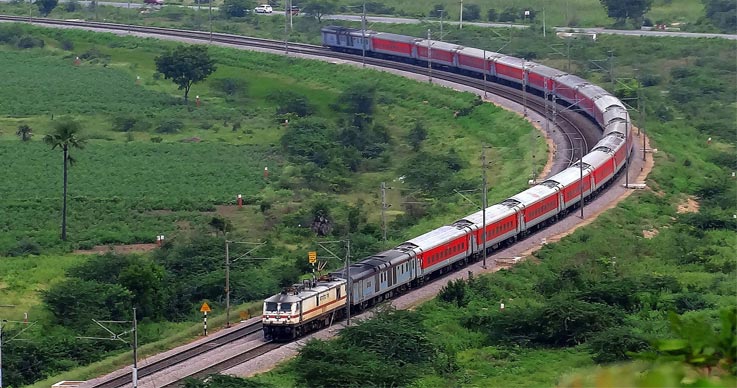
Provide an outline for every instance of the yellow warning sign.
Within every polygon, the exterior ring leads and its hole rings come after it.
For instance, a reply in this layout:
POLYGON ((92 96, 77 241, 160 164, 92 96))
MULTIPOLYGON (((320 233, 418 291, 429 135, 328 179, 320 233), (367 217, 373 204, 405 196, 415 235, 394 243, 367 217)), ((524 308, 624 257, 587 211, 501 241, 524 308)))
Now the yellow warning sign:
POLYGON ((309 251, 308 254, 309 263, 313 264, 316 263, 317 259, 317 252, 315 251, 309 251))
POLYGON ((208 302, 204 302, 201 307, 200 310, 200 312, 205 313, 212 311, 211 310, 210 306, 206 303, 208 302))

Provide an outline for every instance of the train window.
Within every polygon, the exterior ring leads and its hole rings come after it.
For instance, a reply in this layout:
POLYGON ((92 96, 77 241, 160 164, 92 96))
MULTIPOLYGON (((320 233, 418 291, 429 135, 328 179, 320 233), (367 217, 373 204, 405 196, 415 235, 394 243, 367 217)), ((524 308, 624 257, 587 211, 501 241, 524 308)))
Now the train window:
POLYGON ((266 302, 265 305, 265 310, 268 311, 276 311, 277 309, 277 303, 275 302, 266 302))
POLYGON ((281 303, 280 306, 279 311, 283 312, 287 312, 291 311, 292 303, 281 303))

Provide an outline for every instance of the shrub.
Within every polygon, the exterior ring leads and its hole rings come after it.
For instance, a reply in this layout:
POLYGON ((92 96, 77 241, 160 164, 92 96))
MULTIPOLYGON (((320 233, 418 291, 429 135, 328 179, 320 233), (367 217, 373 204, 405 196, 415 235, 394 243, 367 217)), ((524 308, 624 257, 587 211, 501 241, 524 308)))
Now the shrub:
POLYGON ((116 131, 122 132, 137 131, 145 131, 149 129, 151 125, 149 122, 133 115, 125 115, 123 116, 118 116, 113 118, 112 123, 112 129, 116 131))
POLYGON ((38 255, 41 253, 41 248, 39 244, 34 241, 25 239, 18 242, 15 248, 11 249, 7 254, 9 256, 15 256, 38 255))
POLYGON ((220 92, 227 96, 233 97, 238 96, 243 96, 247 91, 248 85, 246 81, 241 79, 233 78, 222 78, 213 80, 213 86, 220 92))
POLYGON ((158 133, 162 133, 169 134, 178 133, 184 128, 184 124, 182 121, 175 119, 167 119, 159 124, 155 131, 158 133))
POLYGON ((72 51, 74 48, 74 44, 72 40, 67 39, 63 39, 58 43, 60 44, 60 48, 66 51, 72 51))
POLYGON ((38 47, 42 48, 45 44, 44 40, 28 35, 21 37, 18 41, 16 45, 18 48, 25 49, 38 47))

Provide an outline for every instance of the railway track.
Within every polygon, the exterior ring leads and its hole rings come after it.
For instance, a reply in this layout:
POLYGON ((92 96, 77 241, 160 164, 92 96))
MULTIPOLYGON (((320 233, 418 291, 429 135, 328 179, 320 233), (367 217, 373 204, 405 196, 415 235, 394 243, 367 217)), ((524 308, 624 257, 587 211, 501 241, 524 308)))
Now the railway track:
MULTIPOLYGON (((243 326, 231 332, 221 336, 215 337, 196 346, 156 361, 138 369, 138 379, 146 377, 178 364, 199 356, 205 353, 219 348, 225 345, 243 338, 247 336, 261 331, 262 327, 260 321, 252 324, 243 326)), ((126 374, 106 380, 98 382, 90 386, 96 388, 116 388, 124 386, 131 383, 131 377, 130 372, 126 374)), ((217 371, 230 368, 228 367, 217 371)))
MULTIPOLYGON (((0 21, 23 22, 30 22, 42 25, 102 29, 110 31, 121 31, 170 37, 198 40, 204 43, 212 42, 264 49, 278 52, 316 56, 352 61, 356 61, 356 55, 336 52, 319 46, 270 40, 226 34, 151 27, 94 22, 51 19, 43 19, 0 15, 0 21)), ((432 78, 467 86, 488 92, 519 103, 525 103, 527 108, 546 117, 551 105, 555 106, 556 124, 567 143, 562 150, 566 153, 562 156, 569 164, 575 161, 577 146, 588 152, 589 145, 597 142, 601 133, 599 127, 576 112, 547 103, 543 98, 531 94, 524 98, 521 90, 490 82, 486 82, 480 79, 436 70, 432 72, 432 78)), ((154 362, 138 369, 139 379, 159 372, 194 358, 255 333, 261 331, 261 322, 256 322, 154 362)), ((201 377, 226 370, 279 347, 284 344, 264 342, 201 370, 193 371, 188 377, 201 377)), ((367 65, 404 71, 423 75, 428 74, 428 68, 415 65, 395 62, 366 56, 365 61, 367 65)), ((88 385, 95 388, 118 388, 131 383, 131 375, 127 373, 123 375, 88 385)), ((165 385, 165 387, 181 386, 181 380, 165 385)), ((565 167, 551 171, 552 175, 565 167)))
MULTIPOLYGON (((263 49, 277 52, 317 56, 352 61, 356 61, 356 55, 331 51, 321 46, 264 39, 228 34, 165 28, 73 20, 34 18, 0 15, 0 21, 30 22, 43 25, 102 29, 112 31, 128 32, 189 39, 202 41, 203 43, 212 42, 263 49)), ((597 143, 600 133, 599 128, 574 111, 565 109, 560 111, 556 105, 556 123, 567 142, 564 148, 566 155, 562 156, 569 161, 574 161, 579 146, 588 152, 589 145, 597 143), (581 138, 581 144, 575 140, 581 138)), ((451 82, 483 90, 507 99, 520 102, 524 99, 521 90, 490 82, 485 83, 480 79, 436 70, 432 72, 432 78, 451 82)), ((420 74, 428 74, 428 68, 411 64, 401 63, 366 56, 365 63, 369 65, 420 74)), ((526 100, 529 109, 545 115, 545 103, 543 98, 530 94, 526 100)))

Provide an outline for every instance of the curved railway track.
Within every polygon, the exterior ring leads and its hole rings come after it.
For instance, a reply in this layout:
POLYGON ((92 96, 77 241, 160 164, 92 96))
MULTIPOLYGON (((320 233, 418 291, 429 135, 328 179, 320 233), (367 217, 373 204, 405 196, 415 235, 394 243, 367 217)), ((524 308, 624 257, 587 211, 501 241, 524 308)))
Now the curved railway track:
MULTIPOLYGON (((316 56, 351 61, 356 61, 356 55, 331 51, 321 46, 264 39, 228 34, 153 27, 84 21, 53 19, 45 19, 0 15, 0 21, 30 22, 43 25, 102 29, 110 31, 118 31, 197 40, 204 43, 212 42, 263 49, 276 52, 316 56)), ((566 160, 573 161, 579 144, 574 139, 581 139, 582 143, 580 147, 587 151, 590 144, 594 144, 599 140, 600 128, 572 110, 558 110, 556 123, 567 142, 564 148, 566 160)), ((419 74, 427 74, 427 68, 411 64, 401 63, 366 56, 365 61, 367 65, 419 74)), ((480 90, 484 89, 484 80, 442 71, 436 69, 432 73, 433 78, 471 87, 480 90)), ((521 102, 523 99, 521 90, 486 81, 486 91, 512 101, 521 102)), ((526 100, 527 108, 545 116, 545 103, 543 98, 530 94, 526 100)))
MULTIPOLYGON (((138 368, 138 379, 154 374, 172 366, 179 364, 185 361, 199 356, 205 353, 246 337, 247 336, 261 331, 262 327, 261 322, 256 323, 239 327, 235 330, 222 336, 215 337, 204 342, 199 345, 171 355, 142 367, 138 368)), ((127 373, 123 375, 90 385, 95 388, 118 388, 131 383, 131 375, 127 373)), ((228 366, 220 370, 227 369, 228 366)), ((209 373, 216 373, 216 371, 209 373)))
MULTIPOLYGON (((201 41, 205 43, 212 42, 263 49, 276 52, 306 55, 331 58, 355 62, 357 56, 350 54, 335 52, 319 46, 279 41, 225 34, 162 28, 94 22, 51 19, 43 19, 0 15, 0 21, 27 22, 44 25, 131 32, 166 37, 182 38, 201 41)), ((543 98, 530 93, 525 100, 521 90, 491 82, 485 82, 479 79, 433 69, 432 78, 483 90, 521 104, 525 101, 527 109, 534 111, 545 117, 550 105, 554 105, 556 124, 567 144, 559 150, 566 151, 562 156, 570 165, 574 159, 577 146, 581 146, 585 151, 589 149, 589 144, 594 144, 598 141, 601 131, 599 127, 581 115, 571 110, 562 109, 554 104, 547 104, 543 98), (575 142, 579 138, 581 143, 575 142)), ((261 323, 257 322, 236 329, 230 332, 171 355, 139 368, 138 373, 139 379, 154 374, 255 333, 261 331, 261 323)), ((225 370, 282 346, 283 344, 264 342, 199 371, 194 371, 187 377, 200 377, 225 370)), ((427 76, 428 68, 420 66, 367 57, 365 61, 367 65, 398 70, 427 76)), ((98 388, 117 388, 130 384, 131 378, 130 372, 106 380, 94 382, 88 386, 98 388)), ((551 170, 551 176, 565 167, 551 170)), ((179 386, 178 381, 164 386, 179 386)))

